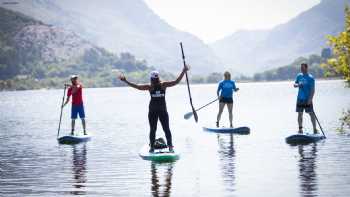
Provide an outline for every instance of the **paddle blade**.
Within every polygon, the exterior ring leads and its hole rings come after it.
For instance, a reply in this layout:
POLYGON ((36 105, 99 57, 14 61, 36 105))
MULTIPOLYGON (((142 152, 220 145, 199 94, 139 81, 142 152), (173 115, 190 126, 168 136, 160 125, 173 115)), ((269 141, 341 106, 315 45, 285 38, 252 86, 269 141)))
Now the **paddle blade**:
POLYGON ((193 114, 194 116, 195 122, 198 122, 198 116, 195 110, 193 110, 193 114))
POLYGON ((184 116, 184 119, 188 120, 189 119, 192 117, 193 113, 194 112, 188 112, 190 113, 186 113, 184 116))

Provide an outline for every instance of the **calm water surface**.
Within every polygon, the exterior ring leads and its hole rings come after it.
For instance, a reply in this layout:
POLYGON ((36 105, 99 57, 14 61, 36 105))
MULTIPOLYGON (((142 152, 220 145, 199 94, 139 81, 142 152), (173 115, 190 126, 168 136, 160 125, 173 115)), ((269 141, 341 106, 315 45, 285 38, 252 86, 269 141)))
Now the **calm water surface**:
MULTIPOLYGON (((234 126, 250 126, 251 134, 246 136, 214 134, 202 131, 201 126, 214 125, 217 111, 217 103, 199 112, 199 123, 195 124, 193 120, 184 120, 183 115, 190 110, 186 86, 179 86, 167 90, 167 99, 171 128, 176 149, 181 152, 181 159, 174 163, 153 163, 139 158, 138 151, 148 140, 148 125, 147 114, 149 97, 148 93, 126 88, 84 89, 84 96, 88 129, 93 136, 92 141, 77 145, 59 145, 56 140, 60 104, 63 90, 49 90, 6 92, 0 92, 0 196, 72 196, 76 195, 97 196, 283 196, 350 196, 350 135, 336 133, 343 110, 350 108, 350 89, 345 88, 342 81, 323 81, 317 83, 317 87, 314 104, 318 116, 328 137, 324 142, 302 146, 288 146, 283 139, 297 130, 295 107, 296 89, 292 88, 292 82, 239 84, 240 90, 235 97, 234 112, 234 126)), ((197 107, 215 99, 216 85, 198 85, 192 87, 194 103, 197 107)), ((70 129, 69 106, 64 111, 61 134, 68 134, 70 129)), ((306 130, 311 130, 310 117, 304 116, 306 130)), ((222 118, 222 124, 228 125, 228 117, 226 113, 222 118)), ((77 121, 77 130, 81 132, 81 123, 77 121)), ((163 136, 160 124, 157 136, 163 136)))

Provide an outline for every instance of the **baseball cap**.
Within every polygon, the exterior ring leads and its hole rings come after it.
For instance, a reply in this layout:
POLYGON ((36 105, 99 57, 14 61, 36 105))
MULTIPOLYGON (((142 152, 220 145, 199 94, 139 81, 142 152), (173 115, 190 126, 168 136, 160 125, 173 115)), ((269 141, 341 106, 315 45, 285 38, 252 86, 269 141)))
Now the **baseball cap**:
POLYGON ((71 75, 70 79, 73 79, 78 78, 78 75, 71 75))
POLYGON ((150 74, 150 78, 152 79, 156 79, 159 78, 159 72, 157 71, 152 71, 150 74))

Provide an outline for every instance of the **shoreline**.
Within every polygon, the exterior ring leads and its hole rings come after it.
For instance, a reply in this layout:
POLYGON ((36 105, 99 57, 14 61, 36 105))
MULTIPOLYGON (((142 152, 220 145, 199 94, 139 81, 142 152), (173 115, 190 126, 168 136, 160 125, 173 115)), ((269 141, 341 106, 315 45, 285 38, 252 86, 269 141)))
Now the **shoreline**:
MULTIPOLYGON (((239 81, 235 80, 237 84, 242 83, 240 84, 259 83, 279 83, 288 82, 292 82, 295 80, 285 80, 267 81, 248 81, 250 80, 239 81)), ((0 90, 0 94, 2 92, 9 92, 26 91, 45 90, 60 90, 64 88, 47 88, 43 87, 45 88, 31 89, 20 90, 12 89, 4 89, 0 90)), ((317 80, 318 82, 333 81, 343 81, 345 85, 346 84, 346 80, 341 78, 322 78, 317 80)), ((93 87, 85 87, 85 89, 96 88, 123 88, 128 86, 124 85, 122 86, 111 86, 93 87)), ((191 85, 196 85, 194 86, 201 85, 214 85, 218 83, 191 83, 191 85)), ((178 85, 183 85, 187 84, 184 82, 182 82, 178 85)))

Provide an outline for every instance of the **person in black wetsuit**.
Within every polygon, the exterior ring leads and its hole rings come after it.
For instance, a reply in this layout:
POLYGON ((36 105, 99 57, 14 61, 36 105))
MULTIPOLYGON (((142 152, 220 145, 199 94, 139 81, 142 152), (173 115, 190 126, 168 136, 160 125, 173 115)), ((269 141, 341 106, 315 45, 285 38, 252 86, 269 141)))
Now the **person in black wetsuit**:
POLYGON ((149 152, 154 152, 154 144, 156 135, 157 125, 158 118, 159 119, 164 130, 167 141, 167 145, 170 152, 174 152, 173 148, 171 132, 169 126, 169 118, 167 110, 165 98, 166 88, 174 86, 178 84, 182 79, 184 75, 188 70, 188 66, 185 66, 180 74, 176 80, 172 81, 166 81, 164 82, 160 81, 159 74, 157 71, 152 71, 150 75, 150 84, 139 85, 128 81, 124 75, 119 75, 119 79, 127 84, 132 87, 139 90, 149 91, 151 98, 149 105, 149 111, 148 116, 150 128, 149 141, 150 139, 150 148, 149 152))

